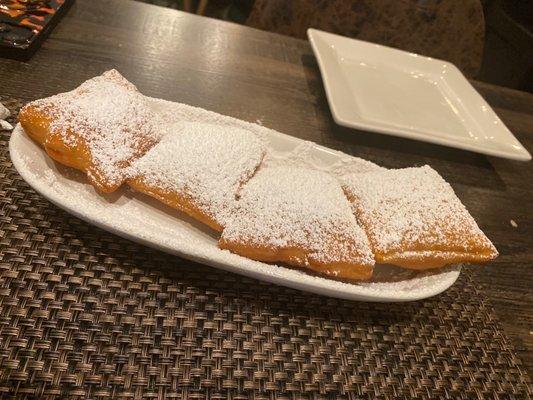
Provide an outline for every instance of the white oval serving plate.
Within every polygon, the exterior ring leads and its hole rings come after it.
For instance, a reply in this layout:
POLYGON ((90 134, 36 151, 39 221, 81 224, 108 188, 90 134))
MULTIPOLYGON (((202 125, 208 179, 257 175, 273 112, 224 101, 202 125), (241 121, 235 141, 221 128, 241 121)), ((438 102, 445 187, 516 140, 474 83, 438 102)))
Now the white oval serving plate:
MULTIPOLYGON (((10 155, 14 166, 25 181, 34 189, 57 206, 88 222, 117 235, 156 249, 230 272, 313 293, 352 300, 384 302, 412 301, 436 295, 450 287, 457 279, 460 273, 459 266, 428 274, 419 274, 394 267, 381 265, 376 266, 375 281, 356 284, 346 283, 311 275, 299 270, 254 261, 217 248, 217 235, 185 215, 167 207, 152 199, 124 188, 108 196, 99 195, 91 185, 86 182, 81 174, 53 162, 40 147, 25 134, 19 124, 13 132, 9 144, 10 155)), ((291 162, 312 164, 317 168, 341 170, 356 165, 357 169, 379 167, 360 159, 256 125, 183 104, 151 99, 154 107, 161 112, 169 122, 180 119, 197 120, 245 127, 263 136, 268 142, 273 157, 266 162, 277 162, 285 159, 291 162)))

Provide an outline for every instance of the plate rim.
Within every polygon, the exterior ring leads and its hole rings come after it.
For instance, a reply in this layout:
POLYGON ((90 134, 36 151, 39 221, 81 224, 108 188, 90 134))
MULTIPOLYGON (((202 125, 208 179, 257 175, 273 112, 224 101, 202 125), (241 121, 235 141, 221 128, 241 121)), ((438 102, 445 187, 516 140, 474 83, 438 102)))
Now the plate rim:
POLYGON ((431 143, 487 155, 521 161, 529 161, 533 158, 529 152, 501 120, 492 108, 471 84, 455 65, 447 61, 421 55, 417 55, 421 60, 436 61, 446 64, 453 73, 457 75, 456 78, 461 80, 467 90, 471 91, 477 98, 494 116, 499 122, 505 133, 516 141, 520 145, 520 149, 513 149, 500 150, 483 146, 479 147, 479 142, 462 141, 436 136, 430 132, 423 133, 400 127, 388 127, 385 123, 381 123, 353 115, 345 116, 339 111, 329 71, 330 67, 317 41, 321 39, 327 40, 327 36, 332 36, 340 40, 351 41, 358 44, 369 45, 388 52, 393 52, 395 56, 408 56, 414 54, 399 49, 357 39, 347 37, 309 27, 307 34, 311 47, 316 58, 324 85, 326 95, 333 119, 339 125, 413 140, 431 143))

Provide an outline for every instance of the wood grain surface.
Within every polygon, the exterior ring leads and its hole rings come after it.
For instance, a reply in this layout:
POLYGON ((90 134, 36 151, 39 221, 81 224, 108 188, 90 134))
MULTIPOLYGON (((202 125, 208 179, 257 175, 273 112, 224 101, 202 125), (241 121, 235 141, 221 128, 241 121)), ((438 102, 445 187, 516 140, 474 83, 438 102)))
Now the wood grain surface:
MULTIPOLYGON (((139 87, 144 94, 186 103, 254 122, 364 158, 390 168, 429 164, 451 183, 458 195, 502 254, 496 261, 484 267, 471 267, 472 272, 494 307, 503 326, 527 369, 533 371, 533 301, 531 289, 533 280, 533 164, 496 158, 440 146, 340 127, 333 122, 326 99, 319 70, 308 42, 252 29, 247 27, 126 0, 78 0, 30 62, 0 59, 0 95, 31 100, 74 88, 83 81, 115 67, 139 87)), ((472 83, 526 148, 533 153, 533 95, 477 82, 472 83)))

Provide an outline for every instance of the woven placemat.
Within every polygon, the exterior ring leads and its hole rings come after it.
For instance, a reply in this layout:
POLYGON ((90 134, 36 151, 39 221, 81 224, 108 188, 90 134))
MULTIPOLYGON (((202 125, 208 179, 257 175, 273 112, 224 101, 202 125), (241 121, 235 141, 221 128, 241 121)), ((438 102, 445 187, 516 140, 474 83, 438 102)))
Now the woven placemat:
MULTIPOLYGON (((309 294, 253 280, 169 256, 115 236, 86 223, 57 208, 33 191, 12 168, 8 152, 9 131, 0 134, 0 392, 1 398, 182 399, 359 399, 442 398, 489 399, 529 398, 531 391, 528 377, 485 300, 466 272, 445 294, 423 301, 400 304, 378 304, 346 301, 309 294)), ((15 101, 6 101, 13 111, 20 105, 15 101)))

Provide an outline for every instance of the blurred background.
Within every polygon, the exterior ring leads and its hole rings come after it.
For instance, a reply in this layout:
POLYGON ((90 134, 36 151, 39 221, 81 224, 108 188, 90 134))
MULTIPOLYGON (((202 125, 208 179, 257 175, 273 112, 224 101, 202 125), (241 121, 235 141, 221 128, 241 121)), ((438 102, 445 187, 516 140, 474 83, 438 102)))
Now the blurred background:
POLYGON ((533 0, 131 0, 145 2, 246 25, 299 38, 306 39, 306 29, 310 27, 386 45, 453 62, 467 77, 525 91, 533 92, 533 0))

